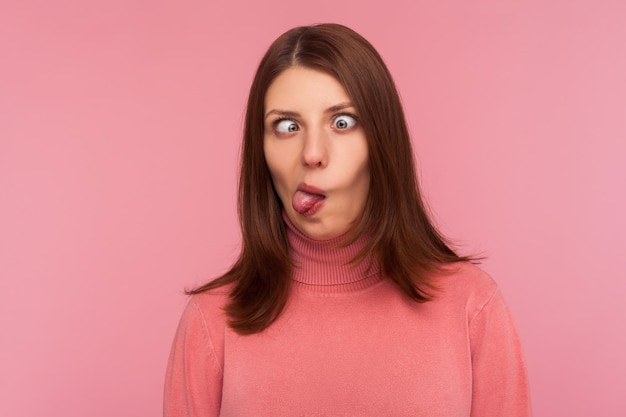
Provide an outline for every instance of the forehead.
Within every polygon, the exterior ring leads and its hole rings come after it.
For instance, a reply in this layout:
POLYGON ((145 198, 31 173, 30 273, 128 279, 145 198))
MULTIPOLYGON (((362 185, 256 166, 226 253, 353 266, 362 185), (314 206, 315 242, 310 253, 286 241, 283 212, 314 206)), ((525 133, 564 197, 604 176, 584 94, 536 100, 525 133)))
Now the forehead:
POLYGON ((287 69, 278 75, 269 86, 265 96, 265 108, 267 112, 274 109, 303 111, 308 109, 327 108, 341 103, 350 101, 350 97, 336 78, 325 72, 303 67, 295 66, 287 69))

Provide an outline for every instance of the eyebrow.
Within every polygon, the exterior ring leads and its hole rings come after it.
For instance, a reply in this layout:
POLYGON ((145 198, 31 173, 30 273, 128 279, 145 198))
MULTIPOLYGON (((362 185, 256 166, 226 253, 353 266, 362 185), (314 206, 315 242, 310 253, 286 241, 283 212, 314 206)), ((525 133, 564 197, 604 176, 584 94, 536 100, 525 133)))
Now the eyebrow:
MULTIPOLYGON (((267 119, 270 115, 274 114, 285 117, 290 118, 297 118, 301 116, 299 113, 291 111, 285 110, 276 109, 272 109, 266 113, 264 119, 267 119)), ((334 113, 343 110, 347 108, 356 107, 350 102, 345 102, 330 107, 325 110, 324 113, 334 113)))

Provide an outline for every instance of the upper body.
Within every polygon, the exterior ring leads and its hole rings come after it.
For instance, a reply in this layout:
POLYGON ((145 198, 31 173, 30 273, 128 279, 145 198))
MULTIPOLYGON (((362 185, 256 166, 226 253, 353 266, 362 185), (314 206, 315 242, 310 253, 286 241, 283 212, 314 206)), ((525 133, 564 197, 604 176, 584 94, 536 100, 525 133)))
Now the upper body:
POLYGON ((223 308, 228 298, 228 287, 192 296, 182 317, 173 346, 167 371, 165 395, 165 417, 216 416, 334 416, 521 417, 530 415, 528 387, 523 356, 515 328, 498 287, 488 275, 469 263, 450 265, 432 277, 439 290, 433 302, 417 303, 408 299, 373 267, 368 272, 364 262, 356 267, 346 264, 363 243, 362 239, 345 248, 335 249, 333 240, 321 242, 311 240, 289 225, 289 238, 296 267, 290 300, 283 314, 265 331, 252 335, 239 335, 227 326, 223 308))
POLYGON ((168 366, 165 393, 165 417, 199 416, 334 416, 523 417, 530 415, 525 367, 517 334, 498 288, 491 278, 470 263, 471 257, 457 255, 431 221, 420 194, 409 135, 399 96, 386 66, 371 44, 357 33, 341 25, 326 24, 292 29, 279 37, 263 56, 252 85, 246 111, 239 192, 239 211, 242 228, 242 249, 239 258, 226 274, 194 290, 177 331, 168 366))

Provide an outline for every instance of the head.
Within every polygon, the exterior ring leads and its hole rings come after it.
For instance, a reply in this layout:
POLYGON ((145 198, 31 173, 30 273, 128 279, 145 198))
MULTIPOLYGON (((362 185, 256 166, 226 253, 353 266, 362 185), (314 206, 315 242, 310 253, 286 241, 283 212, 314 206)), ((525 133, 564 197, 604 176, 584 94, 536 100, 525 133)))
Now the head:
MULTIPOLYGON (((404 203, 403 198, 413 196, 416 190, 413 156, 402 108, 394 83, 380 56, 368 41, 350 29, 336 24, 324 24, 315 26, 294 28, 280 36, 270 47, 260 64, 250 92, 245 123, 240 190, 240 212, 244 231, 262 230, 260 224, 269 222, 274 236, 279 236, 282 225, 281 212, 283 208, 296 227, 313 238, 326 239, 351 230, 356 237, 363 232, 392 227, 394 219, 404 203), (280 97, 291 93, 283 87, 307 75, 320 80, 319 85, 336 92, 337 103, 328 102, 328 106, 350 102, 349 110, 358 117, 358 126, 365 153, 356 153, 364 158, 363 164, 354 163, 353 174, 359 176, 352 189, 353 204, 348 211, 343 203, 333 207, 332 184, 310 166, 286 187, 274 168, 278 159, 271 156, 282 153, 267 139, 272 120, 279 119, 267 114, 286 101, 280 97), (299 216, 293 194, 301 183, 323 189, 326 184, 331 188, 327 202, 316 216, 299 216)), ((311 137, 326 134, 320 130, 302 128, 298 133, 310 140, 300 148, 304 152, 313 147, 311 137)), ((301 154, 305 165, 308 155, 301 154)), ((344 194, 344 203, 351 196, 344 194)), ((340 164, 355 162, 347 159, 340 164)))
POLYGON ((189 292, 197 293, 233 283, 226 311, 230 326, 241 334, 260 332, 274 322, 284 309, 290 292, 292 267, 282 213, 283 207, 296 227, 313 238, 325 239, 350 231, 343 243, 347 244, 367 232, 367 243, 353 261, 360 262, 366 258, 379 264, 381 274, 396 284, 405 295, 418 302, 429 301, 435 289, 428 273, 442 265, 472 259, 457 256, 431 223, 420 194, 415 174, 413 154, 400 100, 390 74, 377 52, 363 37, 340 24, 325 24, 288 30, 272 44, 260 63, 250 91, 245 122, 239 189, 239 212, 243 237, 242 252, 233 267, 223 276, 189 292), (339 135, 348 142, 330 149, 334 135, 339 135), (330 169, 330 156, 343 167, 334 165, 332 175, 322 173, 330 169), (328 196, 320 209, 318 191, 328 196), (353 115, 359 123, 352 129, 353 115), (295 195, 303 190, 309 195, 295 195))

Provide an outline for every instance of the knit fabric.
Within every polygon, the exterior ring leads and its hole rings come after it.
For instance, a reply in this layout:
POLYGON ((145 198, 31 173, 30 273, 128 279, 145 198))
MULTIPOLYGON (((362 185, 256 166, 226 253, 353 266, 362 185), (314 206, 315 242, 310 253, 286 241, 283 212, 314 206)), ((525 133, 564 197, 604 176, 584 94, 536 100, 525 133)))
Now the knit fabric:
POLYGON ((296 265, 289 302, 278 320, 260 334, 241 336, 227 326, 223 307, 228 301, 228 287, 193 295, 182 316, 170 354, 165 384, 164 413, 165 417, 200 416, 324 416, 525 417, 531 415, 526 371, 517 333, 498 287, 488 275, 473 265, 464 263, 447 266, 444 271, 433 275, 433 281, 441 290, 430 303, 417 303, 408 299, 366 259, 357 265, 348 263, 365 244, 367 238, 363 237, 346 247, 339 246, 344 237, 326 241, 314 241, 303 235, 287 221, 291 255, 296 265))

